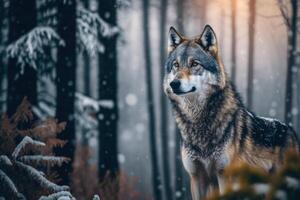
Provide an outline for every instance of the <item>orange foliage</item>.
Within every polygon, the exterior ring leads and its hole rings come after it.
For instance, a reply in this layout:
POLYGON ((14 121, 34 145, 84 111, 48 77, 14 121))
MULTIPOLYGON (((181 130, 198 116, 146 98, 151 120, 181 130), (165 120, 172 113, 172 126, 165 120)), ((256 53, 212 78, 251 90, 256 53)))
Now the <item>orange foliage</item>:
MULTIPOLYGON (((49 118, 45 121, 37 123, 34 115, 31 111, 30 104, 25 97, 22 102, 18 107, 15 113, 14 113, 10 119, 6 114, 2 114, 0 124, 0 155, 5 156, 12 162, 11 166, 1 166, 1 170, 13 181, 16 186, 18 191, 28 199, 37 199, 42 195, 51 194, 53 191, 43 185, 37 183, 37 179, 31 176, 32 174, 27 174, 19 166, 24 164, 29 166, 31 169, 41 173, 40 170, 43 170, 47 179, 43 179, 45 180, 53 182, 57 177, 52 171, 51 167, 55 165, 60 165, 64 162, 66 162, 70 159, 63 157, 49 157, 54 154, 53 152, 53 147, 65 145, 65 141, 56 138, 59 133, 65 129, 65 123, 58 123, 56 119, 49 118), (28 143, 21 151, 17 158, 13 157, 13 153, 18 144, 22 141, 25 136, 31 137, 29 140, 41 142, 47 144, 38 146, 31 143, 28 143), (27 160, 26 159, 22 160, 22 156, 35 156, 33 155, 40 156, 39 159, 27 160), (21 163, 19 165, 15 163, 21 163)), ((8 196, 9 195, 5 193, 0 195, 8 196)), ((0 185, 0 194, 2 189, 0 185)))

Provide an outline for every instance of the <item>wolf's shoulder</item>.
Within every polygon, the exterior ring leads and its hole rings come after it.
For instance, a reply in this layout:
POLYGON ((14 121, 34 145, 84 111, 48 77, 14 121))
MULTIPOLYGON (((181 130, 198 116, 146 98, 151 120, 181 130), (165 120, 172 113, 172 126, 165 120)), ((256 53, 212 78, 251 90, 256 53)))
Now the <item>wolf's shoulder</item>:
POLYGON ((280 121, 276 119, 252 115, 252 132, 251 136, 253 140, 257 145, 261 145, 265 147, 273 147, 273 148, 277 146, 286 146, 288 142, 288 140, 292 138, 296 140, 296 134, 292 127, 291 127, 280 121))

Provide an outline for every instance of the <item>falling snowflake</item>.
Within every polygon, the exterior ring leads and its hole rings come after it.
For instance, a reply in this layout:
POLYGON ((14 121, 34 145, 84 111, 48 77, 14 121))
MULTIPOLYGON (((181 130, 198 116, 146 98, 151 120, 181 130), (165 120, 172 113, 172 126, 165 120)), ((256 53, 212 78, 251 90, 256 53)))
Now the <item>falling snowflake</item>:
POLYGON ((293 116, 294 114, 294 116, 298 115, 299 111, 298 112, 298 108, 294 107, 294 109, 293 107, 291 112, 293 116))
POLYGON ((126 103, 130 106, 135 106, 137 104, 138 100, 135 94, 130 93, 126 95, 125 99, 126 103))
POLYGON ((118 154, 118 162, 122 164, 123 162, 124 164, 126 159, 124 154, 118 154))

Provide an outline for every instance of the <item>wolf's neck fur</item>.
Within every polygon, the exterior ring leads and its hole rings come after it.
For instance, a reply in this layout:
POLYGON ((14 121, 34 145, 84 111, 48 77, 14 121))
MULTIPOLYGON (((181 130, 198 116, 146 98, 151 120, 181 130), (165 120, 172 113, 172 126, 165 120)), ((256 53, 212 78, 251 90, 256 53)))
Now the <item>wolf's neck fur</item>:
POLYGON ((174 101, 172 102, 177 124, 181 132, 184 146, 185 144, 189 148, 196 150, 204 157, 210 156, 211 152, 215 152, 217 148, 223 146, 226 142, 233 129, 235 119, 238 112, 243 106, 240 99, 231 83, 228 81, 223 89, 215 89, 211 94, 203 95, 197 95, 184 97, 178 101, 174 101))

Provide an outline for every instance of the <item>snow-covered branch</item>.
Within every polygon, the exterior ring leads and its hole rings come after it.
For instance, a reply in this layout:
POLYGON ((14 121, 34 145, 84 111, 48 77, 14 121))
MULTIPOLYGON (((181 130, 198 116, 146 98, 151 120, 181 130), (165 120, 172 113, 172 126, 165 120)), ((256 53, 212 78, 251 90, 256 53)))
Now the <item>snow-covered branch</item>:
POLYGON ((5 155, 0 155, 0 166, 3 165, 12 165, 12 164, 9 158, 5 155))
POLYGON ((8 46, 6 50, 8 57, 16 58, 17 62, 21 67, 20 73, 23 74, 25 65, 27 64, 37 70, 38 65, 37 64, 37 60, 51 60, 49 53, 44 52, 47 47, 50 47, 60 45, 64 45, 64 41, 60 37, 51 27, 36 27, 26 34, 22 36, 17 40, 8 46))
POLYGON ((92 200, 100 200, 100 197, 98 195, 94 195, 92 200))
POLYGON ((118 32, 119 34, 119 28, 115 26, 113 26, 107 23, 96 13, 90 11, 82 7, 79 7, 77 11, 77 17, 90 24, 95 28, 94 30, 98 31, 99 34, 103 37, 110 37, 115 36, 118 32))
POLYGON ((64 162, 68 162, 66 161, 70 160, 65 157, 50 156, 38 155, 26 155, 24 156, 20 156, 18 160, 25 164, 27 164, 37 166, 42 166, 40 165, 47 166, 56 166, 54 165, 61 166, 64 162))
POLYGON ((64 191, 60 191, 62 192, 58 192, 47 196, 43 196, 38 199, 40 200, 75 200, 75 199, 71 194, 70 192, 64 191))
POLYGON ((105 48, 100 42, 100 38, 107 38, 112 37, 119 33, 119 28, 115 26, 111 25, 106 22, 96 13, 90 11, 86 9, 81 6, 80 5, 77 9, 77 35, 79 39, 80 46, 84 48, 91 56, 95 55, 96 53, 100 53, 104 52, 105 48))
POLYGON ((7 176, 5 172, 3 172, 0 168, 0 186, 1 184, 3 188, 4 187, 9 190, 9 193, 14 194, 16 196, 18 196, 18 192, 19 193, 16 187, 11 179, 7 176))
POLYGON ((25 174, 30 177, 34 180, 42 187, 53 192, 68 191, 70 187, 66 186, 60 186, 48 180, 40 174, 40 172, 34 168, 28 165, 21 163, 23 162, 16 161, 15 163, 18 168, 24 172, 24 174, 25 174))
POLYGON ((79 110, 83 111, 84 109, 91 108, 95 111, 99 111, 101 107, 109 109, 111 109, 115 106, 113 101, 108 99, 109 100, 96 100, 94 99, 77 92, 75 95, 76 99, 76 100, 78 103, 79 110))
POLYGON ((35 146, 45 146, 45 143, 38 141, 34 140, 28 136, 25 136, 21 142, 17 145, 13 153, 12 152, 12 156, 15 160, 19 155, 22 150, 23 151, 28 144, 35 146))
POLYGON ((131 0, 117 0, 116 4, 118 8, 119 7, 123 7, 126 8, 130 6, 131 6, 132 3, 131 0))

